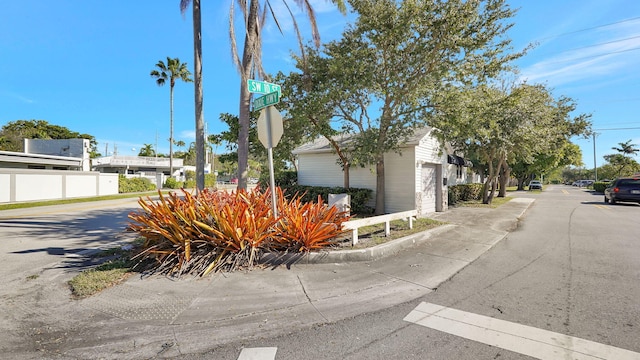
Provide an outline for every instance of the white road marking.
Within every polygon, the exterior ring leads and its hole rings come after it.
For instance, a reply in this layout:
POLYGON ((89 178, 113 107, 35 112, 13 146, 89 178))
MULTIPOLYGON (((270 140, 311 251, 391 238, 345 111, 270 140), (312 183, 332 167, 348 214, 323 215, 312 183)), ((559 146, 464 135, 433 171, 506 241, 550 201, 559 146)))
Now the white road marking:
POLYGON ((640 360, 640 353, 635 352, 587 340, 545 330, 502 320, 423 302, 408 314, 403 320, 433 329, 540 359, 559 360, 571 359, 578 360, 600 360, 604 359, 621 360, 640 360))
POLYGON ((260 348, 243 348, 237 360, 274 360, 277 352, 277 347, 264 347, 260 348))

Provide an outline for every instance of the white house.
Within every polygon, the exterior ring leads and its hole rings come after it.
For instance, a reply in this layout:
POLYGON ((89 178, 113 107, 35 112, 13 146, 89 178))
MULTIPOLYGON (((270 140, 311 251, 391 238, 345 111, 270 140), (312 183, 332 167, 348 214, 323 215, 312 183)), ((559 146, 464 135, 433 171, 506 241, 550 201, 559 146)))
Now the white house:
POLYGON ((90 142, 86 139, 61 139, 55 140, 33 139, 24 139, 24 152, 18 152, 0 151, 0 203, 63 199, 79 197, 110 195, 118 193, 118 174, 102 174, 90 171, 90 142))
MULTIPOLYGON (((448 207, 447 186, 472 182, 473 178, 470 169, 471 163, 458 156, 454 155, 449 146, 443 146, 432 134, 432 127, 416 129, 414 134, 400 149, 400 153, 392 152, 385 154, 385 214, 416 209, 421 216, 437 211, 445 211, 448 207)), ((341 166, 337 162, 338 158, 328 140, 323 137, 296 148, 293 152, 298 158, 298 181, 299 185, 318 186, 343 186, 343 174, 341 166)), ((376 179, 375 164, 365 168, 350 167, 350 187, 373 189, 375 198, 376 179)), ((342 144, 348 144, 349 137, 335 138, 342 144)))

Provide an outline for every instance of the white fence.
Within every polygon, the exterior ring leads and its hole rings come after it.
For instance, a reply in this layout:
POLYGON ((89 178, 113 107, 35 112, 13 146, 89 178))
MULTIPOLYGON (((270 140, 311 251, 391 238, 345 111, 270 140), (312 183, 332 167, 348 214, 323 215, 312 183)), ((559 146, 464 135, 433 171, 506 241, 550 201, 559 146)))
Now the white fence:
POLYGON ((390 222, 394 220, 408 218, 409 224, 409 228, 413 229, 413 217, 417 216, 417 211, 415 210, 401 212, 395 213, 348 221, 343 224, 343 228, 347 230, 352 230, 352 246, 358 243, 358 228, 365 226, 373 225, 385 222, 385 236, 390 236, 390 222))
POLYGON ((0 168, 0 203, 7 203, 33 201, 65 199, 71 198, 97 196, 118 194, 118 174, 107 174, 95 172, 51 170, 0 168))

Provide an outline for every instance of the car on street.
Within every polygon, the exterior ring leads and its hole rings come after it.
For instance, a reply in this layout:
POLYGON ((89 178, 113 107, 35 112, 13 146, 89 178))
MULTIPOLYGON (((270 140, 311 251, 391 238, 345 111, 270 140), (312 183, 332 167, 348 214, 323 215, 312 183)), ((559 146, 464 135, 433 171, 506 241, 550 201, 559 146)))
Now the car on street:
POLYGON ((592 180, 578 180, 573 183, 572 186, 583 187, 587 187, 593 185, 593 183, 596 181, 592 180))
POLYGON ((618 202, 635 202, 640 203, 640 176, 634 176, 632 177, 627 177, 619 178, 610 183, 605 189, 604 194, 604 203, 616 204, 618 202))
POLYGON ((542 190, 542 184, 540 181, 536 180, 531 180, 529 184, 529 190, 535 190, 533 189, 542 190))

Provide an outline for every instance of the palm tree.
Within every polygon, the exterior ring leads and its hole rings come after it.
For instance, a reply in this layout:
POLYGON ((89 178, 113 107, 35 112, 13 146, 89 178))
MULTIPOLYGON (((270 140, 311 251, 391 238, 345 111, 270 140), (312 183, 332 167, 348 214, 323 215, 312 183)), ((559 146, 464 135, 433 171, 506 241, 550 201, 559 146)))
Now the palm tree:
POLYGON ((621 146, 619 147, 612 147, 612 149, 617 151, 626 157, 629 157, 633 156, 640 151, 639 147, 638 149, 636 144, 631 144, 631 139, 626 142, 622 143, 617 143, 621 146))
POLYGON ((187 82, 192 82, 191 75, 187 67, 187 63, 181 63, 179 58, 173 58, 167 57, 167 62, 166 64, 161 60, 156 64, 156 68, 150 72, 150 76, 155 78, 158 86, 163 86, 167 80, 169 80, 170 88, 170 136, 169 140, 170 148, 169 156, 170 168, 170 177, 173 177, 173 97, 175 84, 177 79, 187 82))
MULTIPOLYGON (((203 109, 202 67, 201 25, 201 19, 200 0, 193 0, 192 12, 193 22, 194 56, 194 67, 195 75, 194 88, 196 141, 196 190, 204 190, 205 177, 204 174, 205 152, 204 126, 203 109)), ((180 0, 180 11, 184 15, 192 0, 180 0)))
POLYGON ((143 148, 141 148, 139 153, 138 156, 147 157, 151 157, 155 156, 155 151, 153 148, 152 144, 144 144, 143 148))
MULTIPOLYGON (((245 36, 242 57, 240 57, 237 46, 234 21, 235 7, 235 1, 231 0, 229 28, 233 61, 241 76, 239 115, 238 156, 238 188, 247 189, 247 178, 249 143, 250 107, 251 94, 247 88, 247 80, 254 77, 265 78, 265 72, 263 68, 261 52, 262 44, 262 29, 265 23, 265 19, 269 15, 273 18, 278 28, 282 34, 282 30, 269 0, 259 1, 261 0, 238 1, 238 5, 242 14, 245 27, 245 36)), ((309 0, 293 0, 296 4, 306 12, 312 29, 312 35, 315 45, 319 47, 320 39, 313 8, 309 0)), ((199 12, 199 6, 200 0, 193 0, 194 16, 194 51, 197 55, 201 50, 199 42, 200 24, 198 15, 198 29, 196 32, 196 22, 195 18, 196 4, 199 12)), ((301 50, 303 51, 302 38, 295 18, 287 0, 281 0, 290 13, 301 50)), ((345 0, 331 0, 339 9, 342 13, 346 12, 345 0)), ((192 0, 181 0, 180 7, 183 13, 192 0)), ((306 58, 302 52, 302 59, 306 58)))

